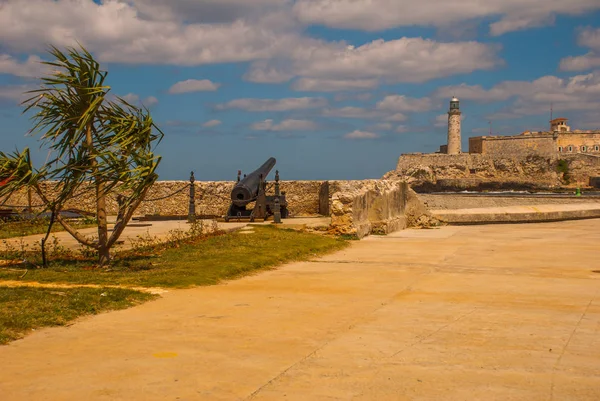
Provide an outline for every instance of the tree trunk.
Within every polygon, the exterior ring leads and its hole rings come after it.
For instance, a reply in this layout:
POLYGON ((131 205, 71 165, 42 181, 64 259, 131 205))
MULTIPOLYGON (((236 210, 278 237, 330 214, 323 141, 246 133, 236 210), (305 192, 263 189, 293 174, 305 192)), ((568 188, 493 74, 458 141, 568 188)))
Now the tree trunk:
POLYGON ((98 240, 99 264, 101 266, 107 266, 110 262, 110 256, 108 242, 107 216, 106 213, 106 196, 103 183, 97 181, 96 185, 97 207, 98 240))
MULTIPOLYGON (((108 245, 108 235, 106 209, 106 194, 104 190, 104 184, 98 176, 95 177, 96 196, 97 216, 98 240, 99 266, 107 266, 110 262, 110 249, 108 245)), ((98 164, 93 151, 93 140, 92 133, 93 127, 91 123, 87 127, 86 138, 86 142, 91 159, 92 174, 96 175, 98 171, 98 164)))

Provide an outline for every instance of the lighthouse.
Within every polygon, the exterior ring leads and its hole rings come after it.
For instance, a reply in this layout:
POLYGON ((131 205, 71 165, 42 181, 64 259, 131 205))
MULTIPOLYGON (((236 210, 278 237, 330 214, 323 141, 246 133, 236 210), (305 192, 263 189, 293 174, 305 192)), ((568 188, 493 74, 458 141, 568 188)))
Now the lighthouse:
POLYGON ((450 102, 450 107, 448 113, 448 129, 447 150, 447 154, 461 154, 461 113, 459 105, 459 100, 455 97, 453 97, 450 102))

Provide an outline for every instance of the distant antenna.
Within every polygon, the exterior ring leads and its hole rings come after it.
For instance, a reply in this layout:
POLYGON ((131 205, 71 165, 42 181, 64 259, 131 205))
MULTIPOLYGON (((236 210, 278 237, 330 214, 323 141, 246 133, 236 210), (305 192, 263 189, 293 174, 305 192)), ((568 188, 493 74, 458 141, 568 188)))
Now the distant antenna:
POLYGON ((489 125, 489 135, 492 136, 492 122, 490 121, 488 121, 489 125))
POLYGON ((553 102, 551 102, 550 115, 550 121, 554 120, 553 119, 553 102))

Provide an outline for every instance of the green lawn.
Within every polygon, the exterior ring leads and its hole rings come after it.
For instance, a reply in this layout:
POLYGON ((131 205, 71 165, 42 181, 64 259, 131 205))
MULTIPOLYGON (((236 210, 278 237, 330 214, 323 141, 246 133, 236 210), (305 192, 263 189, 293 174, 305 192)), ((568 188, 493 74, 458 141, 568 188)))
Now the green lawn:
POLYGON ((157 297, 156 295, 125 289, 103 288, 72 288, 66 289, 60 288, 52 289, 46 288, 18 287, 14 288, 0 287, 0 344, 5 344, 11 341, 22 337, 34 329, 50 326, 63 326, 81 316, 97 314, 105 311, 122 309, 130 307, 157 297))
POLYGON ((252 234, 233 233, 209 237, 161 249, 157 248, 121 254, 114 262, 110 269, 94 269, 94 260, 53 260, 48 269, 29 269, 24 277, 25 268, 0 268, 0 280, 15 280, 35 282, 138 286, 143 287, 173 287, 182 288, 194 286, 213 285, 224 279, 234 278, 254 271, 270 268, 291 261, 306 260, 330 252, 341 249, 348 245, 348 241, 339 238, 271 227, 255 226, 252 234))
MULTIPOLYGON (((44 234, 48 231, 49 219, 34 219, 32 220, 10 221, 4 222, 0 220, 0 239, 12 238, 38 234, 44 234)), ((81 219, 83 220, 73 222, 73 226, 79 229, 84 228, 95 227, 96 223, 88 219, 81 219)), ((65 231, 61 224, 56 222, 53 226, 51 232, 65 231)))

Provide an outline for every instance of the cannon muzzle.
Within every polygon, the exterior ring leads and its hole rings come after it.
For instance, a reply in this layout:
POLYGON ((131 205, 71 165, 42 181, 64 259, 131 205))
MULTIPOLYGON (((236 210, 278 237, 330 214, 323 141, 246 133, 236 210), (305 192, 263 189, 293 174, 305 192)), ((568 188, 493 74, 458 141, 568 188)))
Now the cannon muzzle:
POLYGON ((253 201, 258 197, 260 187, 276 163, 276 159, 272 157, 256 170, 244 177, 233 189, 231 193, 231 201, 237 206, 244 206, 253 201))

